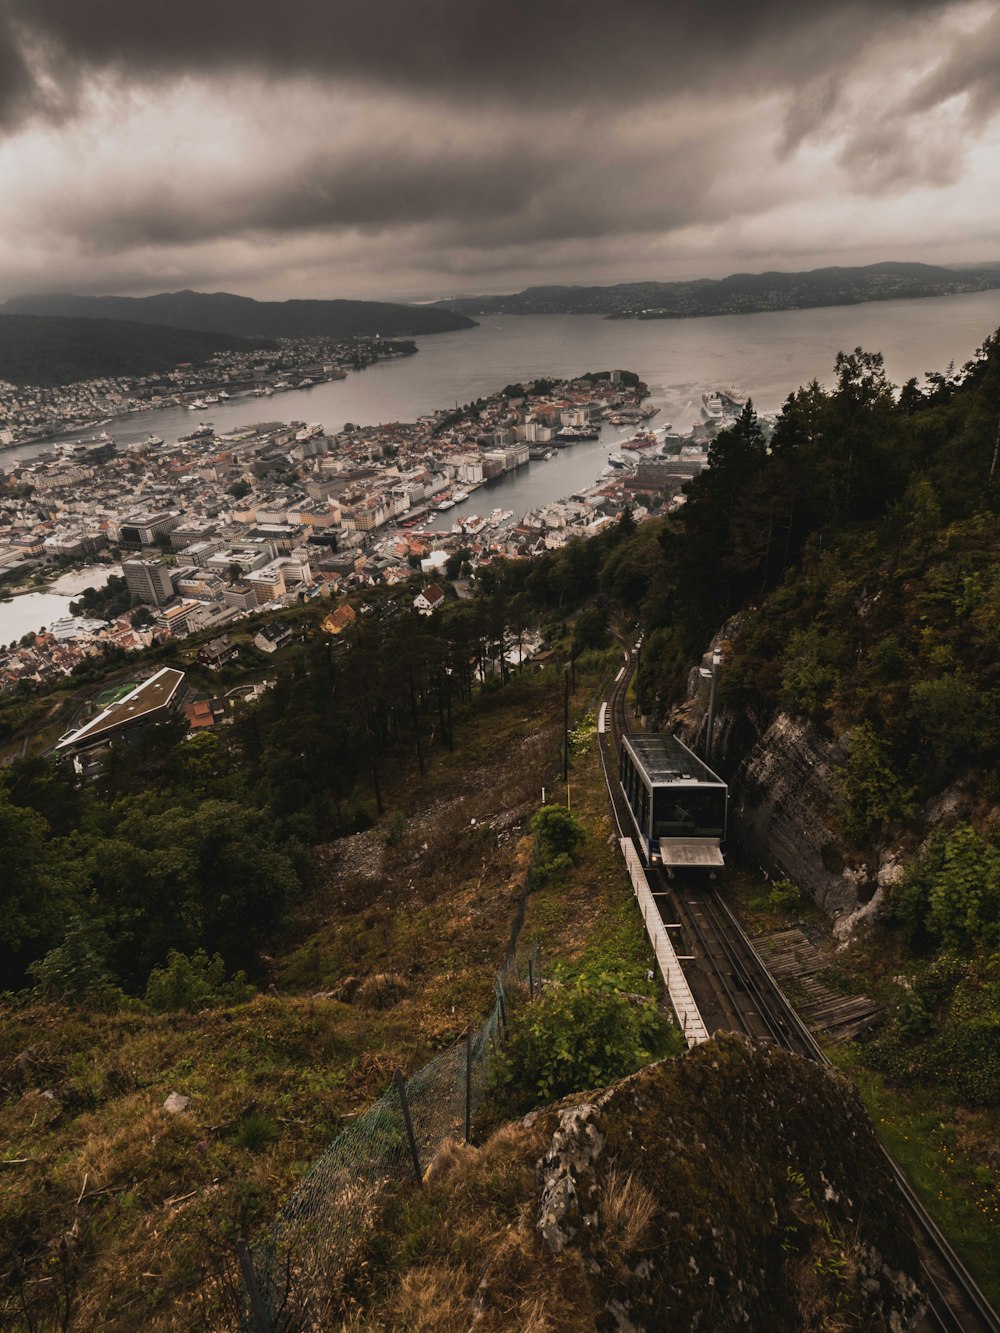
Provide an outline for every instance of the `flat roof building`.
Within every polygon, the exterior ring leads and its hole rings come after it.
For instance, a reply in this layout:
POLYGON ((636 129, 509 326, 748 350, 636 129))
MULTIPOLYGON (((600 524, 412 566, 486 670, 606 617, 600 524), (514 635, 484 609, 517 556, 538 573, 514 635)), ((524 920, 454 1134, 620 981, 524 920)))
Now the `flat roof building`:
POLYGON ((125 697, 105 709, 89 722, 64 736, 54 748, 61 752, 69 752, 108 741, 140 726, 160 723, 167 720, 176 706, 184 679, 184 672, 164 666, 148 680, 138 685, 125 697))

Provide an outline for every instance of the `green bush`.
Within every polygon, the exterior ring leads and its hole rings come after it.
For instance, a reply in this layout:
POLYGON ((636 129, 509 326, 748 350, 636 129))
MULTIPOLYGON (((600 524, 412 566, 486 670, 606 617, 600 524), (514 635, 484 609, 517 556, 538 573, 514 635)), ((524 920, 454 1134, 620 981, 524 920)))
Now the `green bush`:
POLYGON ((251 1152, 263 1151, 278 1137, 278 1128, 270 1119, 255 1111, 249 1111, 237 1123, 234 1134, 234 1144, 251 1152))
POLYGON ((774 882, 767 896, 767 903, 770 910, 778 912, 797 912, 801 905, 801 896, 797 887, 785 878, 774 882))
POLYGON ((27 971, 34 983, 38 994, 47 999, 55 999, 72 1004, 83 1004, 100 1009, 113 1010, 134 1005, 113 982, 104 960, 98 929, 74 916, 71 920, 62 943, 28 966, 27 971))
POLYGON ((576 818, 568 808, 556 805, 545 805, 539 809, 531 819, 529 827, 536 837, 536 855, 533 874, 534 881, 538 886, 568 869, 575 863, 585 840, 585 831, 576 818))
POLYGON ((911 946, 930 943, 961 953, 980 947, 990 950, 1000 947, 1000 850, 985 840, 970 825, 960 825, 949 832, 932 836, 918 862, 910 867, 891 899, 890 912, 911 946))
POLYGON ((518 1106, 539 1104, 579 1091, 602 1086, 635 1071, 645 1064, 678 1048, 679 1035, 652 1001, 625 995, 603 977, 577 979, 569 984, 549 983, 542 996, 513 1015, 504 1061, 504 1077, 518 1106))
POLYGON ((153 1012, 162 1013, 183 1010, 194 1012, 207 1008, 242 1003, 254 996, 255 989, 242 971, 237 972, 228 982, 225 978, 225 963, 218 953, 210 959, 204 950, 197 950, 190 958, 176 950, 169 950, 166 967, 153 969, 149 976, 145 992, 145 1003, 153 1012))
POLYGON ((845 832, 853 841, 860 842, 883 827, 909 817, 912 813, 912 796, 895 772, 888 747, 869 723, 865 722, 853 729, 847 737, 847 761, 834 779, 838 802, 838 813, 845 832))

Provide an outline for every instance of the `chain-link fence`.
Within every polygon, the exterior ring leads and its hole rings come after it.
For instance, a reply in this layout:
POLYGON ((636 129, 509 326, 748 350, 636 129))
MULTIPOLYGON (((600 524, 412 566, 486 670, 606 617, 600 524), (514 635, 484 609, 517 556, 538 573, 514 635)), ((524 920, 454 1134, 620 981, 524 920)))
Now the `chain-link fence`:
POLYGON ((289 1333, 330 1328, 339 1299, 342 1275, 362 1246, 387 1188, 425 1170, 446 1137, 465 1138, 484 1100, 493 1074, 509 1010, 530 992, 523 978, 531 971, 530 991, 540 984, 540 957, 530 963, 511 963, 497 976, 495 1007, 481 1027, 445 1050, 405 1081, 400 1077, 385 1095, 331 1143, 300 1184, 265 1236, 240 1254, 246 1288, 242 1327, 253 1333, 289 1333))

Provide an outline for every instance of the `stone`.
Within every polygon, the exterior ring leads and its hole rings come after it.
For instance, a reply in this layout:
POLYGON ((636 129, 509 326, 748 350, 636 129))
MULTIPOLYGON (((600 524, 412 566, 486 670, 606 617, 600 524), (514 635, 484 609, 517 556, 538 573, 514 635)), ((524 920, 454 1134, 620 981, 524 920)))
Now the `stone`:
POLYGON ((162 1109, 169 1114, 174 1115, 183 1114, 188 1111, 191 1103, 190 1097, 176 1092, 171 1092, 164 1101, 162 1109))

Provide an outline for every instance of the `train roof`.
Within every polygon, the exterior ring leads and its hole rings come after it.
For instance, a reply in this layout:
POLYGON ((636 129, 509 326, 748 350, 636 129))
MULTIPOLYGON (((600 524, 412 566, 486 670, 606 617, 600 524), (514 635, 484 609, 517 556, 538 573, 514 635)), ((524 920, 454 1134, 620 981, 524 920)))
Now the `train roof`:
POLYGON ((626 745, 653 785, 690 784, 694 783, 723 786, 727 785, 707 765, 674 735, 669 733, 652 733, 648 734, 631 734, 624 738, 626 745))

